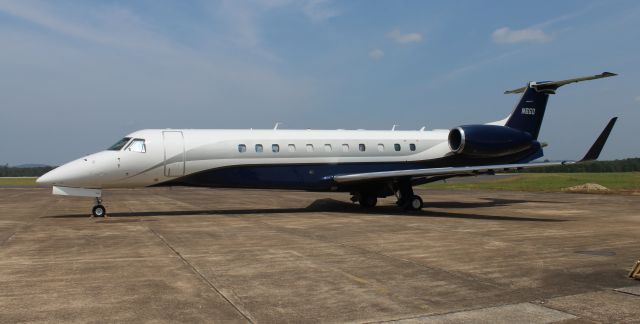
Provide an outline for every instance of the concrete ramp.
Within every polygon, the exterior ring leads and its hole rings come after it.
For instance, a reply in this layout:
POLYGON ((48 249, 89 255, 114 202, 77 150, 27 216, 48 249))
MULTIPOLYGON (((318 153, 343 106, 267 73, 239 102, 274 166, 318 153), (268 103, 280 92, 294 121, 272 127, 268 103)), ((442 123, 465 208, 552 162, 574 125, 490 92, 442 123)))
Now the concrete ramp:
POLYGON ((530 303, 520 303, 518 304, 506 305, 452 313, 440 315, 436 315, 413 318, 389 322, 388 323, 408 324, 421 323, 491 323, 495 324, 502 323, 552 323, 576 318, 576 316, 556 310, 537 305, 530 303))

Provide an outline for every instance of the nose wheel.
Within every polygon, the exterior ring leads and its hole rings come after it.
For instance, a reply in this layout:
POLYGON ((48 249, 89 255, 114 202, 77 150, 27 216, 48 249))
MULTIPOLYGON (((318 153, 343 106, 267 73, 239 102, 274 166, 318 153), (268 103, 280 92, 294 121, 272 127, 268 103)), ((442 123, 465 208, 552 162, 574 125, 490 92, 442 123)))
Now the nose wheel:
POLYGON ((106 217, 106 209, 102 204, 102 202, 100 198, 96 197, 96 203, 92 209, 92 217, 106 217))

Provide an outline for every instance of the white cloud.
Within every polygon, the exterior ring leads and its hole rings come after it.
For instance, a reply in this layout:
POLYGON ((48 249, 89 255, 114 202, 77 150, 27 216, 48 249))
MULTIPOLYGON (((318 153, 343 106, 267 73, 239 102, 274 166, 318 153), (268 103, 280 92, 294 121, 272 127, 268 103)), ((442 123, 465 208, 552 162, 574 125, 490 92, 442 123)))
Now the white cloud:
POLYGON ((503 53, 499 55, 490 57, 484 60, 476 61, 472 63, 467 65, 461 66, 447 73, 445 76, 446 79, 453 79, 464 74, 469 72, 494 63, 499 62, 505 59, 520 53, 524 50, 520 49, 517 49, 507 52, 503 53))
POLYGON ((518 43, 525 42, 542 43, 550 41, 551 37, 545 33, 542 29, 532 27, 518 30, 513 30, 508 27, 503 27, 496 30, 492 33, 492 38, 495 43, 518 43))
POLYGON ((378 60, 382 58, 384 56, 384 52, 380 49, 377 48, 372 50, 369 53, 370 58, 374 60, 378 60))
POLYGON ((302 9, 305 15, 311 20, 316 22, 326 20, 334 17, 339 15, 340 13, 338 10, 331 6, 331 0, 310 0, 305 3, 302 9))
POLYGON ((420 42, 424 39, 423 38, 422 34, 418 33, 409 33, 403 34, 398 30, 394 30, 386 34, 388 35, 386 36, 398 43, 409 43, 420 42))
POLYGON ((302 106, 308 109, 324 98, 317 95, 312 79, 282 73, 269 61, 247 49, 256 39, 258 48, 262 43, 249 33, 227 31, 205 30, 198 38, 212 45, 194 47, 188 46, 177 37, 165 34, 148 17, 136 15, 136 11, 117 6, 105 5, 98 10, 76 5, 72 10, 45 2, 16 2, 0 0, 0 14, 9 14, 24 21, 10 28, 0 28, 0 88, 13 96, 3 99, 2 107, 12 107, 13 114, 4 114, 0 121, 0 136, 20 132, 21 122, 31 115, 41 116, 34 126, 49 134, 57 133, 45 139, 33 137, 21 139, 21 144, 38 148, 27 152, 18 145, 1 143, 0 147, 13 158, 6 162, 34 161, 63 162, 70 156, 76 156, 94 151, 96 143, 121 136, 137 128, 170 127, 198 128, 268 126, 260 123, 278 116, 294 116, 302 106), (57 141, 73 137, 75 133, 89 133, 86 128, 96 118, 109 125, 85 137, 76 145, 53 151, 48 149, 57 141), (226 40, 241 36, 245 37, 240 44, 226 40), (55 132, 49 120, 56 120, 55 126, 65 131, 55 132), (126 123, 116 117, 127 115, 126 123), (69 114, 73 119, 59 118, 69 114))

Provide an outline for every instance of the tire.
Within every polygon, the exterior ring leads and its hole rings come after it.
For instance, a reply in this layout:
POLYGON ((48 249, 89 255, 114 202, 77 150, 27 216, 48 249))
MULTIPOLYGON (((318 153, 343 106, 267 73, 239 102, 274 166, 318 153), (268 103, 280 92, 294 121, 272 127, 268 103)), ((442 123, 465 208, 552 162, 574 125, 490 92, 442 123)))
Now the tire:
POLYGON ((359 198, 359 204, 364 208, 372 208, 376 206, 377 204, 377 197, 369 195, 364 195, 359 198))
POLYGON ((102 205, 97 205, 92 208, 92 215, 95 217, 105 217, 106 213, 106 210, 104 206, 102 205))
POLYGON ((405 200, 403 199, 398 203, 401 208, 408 211, 417 211, 422 209, 423 205, 423 201, 420 196, 414 195, 409 199, 405 200))
POLYGON ((410 209, 413 210, 421 210, 423 207, 423 201, 420 196, 414 195, 410 200, 410 209))

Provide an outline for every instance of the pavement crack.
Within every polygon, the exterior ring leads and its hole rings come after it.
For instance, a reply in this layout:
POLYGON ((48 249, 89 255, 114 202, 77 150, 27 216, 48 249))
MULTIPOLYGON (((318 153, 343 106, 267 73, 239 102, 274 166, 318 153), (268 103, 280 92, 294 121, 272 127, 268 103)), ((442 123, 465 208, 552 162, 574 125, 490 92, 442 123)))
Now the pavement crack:
POLYGON ((226 295, 215 285, 213 281, 208 278, 203 274, 190 262, 181 255, 162 235, 151 228, 147 226, 148 230, 154 234, 161 241, 177 256, 178 256, 183 263, 195 274, 226 301, 240 314, 250 323, 256 323, 256 321, 239 301, 234 301, 226 295))

